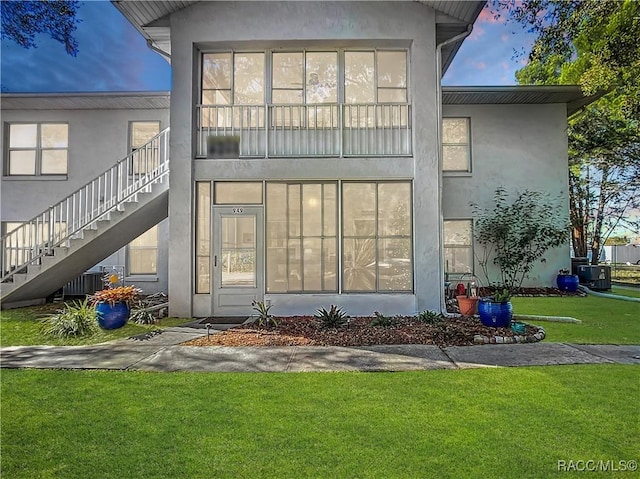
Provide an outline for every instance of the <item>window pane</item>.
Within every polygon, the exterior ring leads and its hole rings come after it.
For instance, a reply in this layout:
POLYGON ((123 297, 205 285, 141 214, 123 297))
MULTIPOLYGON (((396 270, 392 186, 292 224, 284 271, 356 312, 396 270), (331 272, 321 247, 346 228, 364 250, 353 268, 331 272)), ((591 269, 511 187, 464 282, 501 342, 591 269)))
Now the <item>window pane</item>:
POLYGON ((215 204, 262 204, 262 183, 256 182, 215 182, 215 204))
POLYGON ((131 122, 131 148, 135 149, 147 143, 160 132, 160 123, 156 121, 149 122, 131 122))
POLYGON ((197 257, 196 262, 196 294, 206 294, 210 292, 210 259, 211 207, 211 182, 196 182, 196 253, 197 257))
POLYGON ((443 129, 442 133, 443 137, 443 143, 469 144, 468 120, 465 118, 443 118, 443 129))
POLYGON ((379 291, 410 291, 412 288, 412 269, 411 240, 407 238, 405 239, 388 239, 379 241, 379 249, 378 254, 379 266, 379 291))
POLYGON ((379 51, 377 54, 378 87, 406 88, 407 56, 405 51, 379 51))
POLYGON ((348 239, 344 238, 344 287, 345 291, 376 291, 376 286, 375 258, 376 254, 375 239, 348 239))
POLYGON ((274 89, 272 93, 272 102, 275 104, 289 104, 302 105, 302 90, 276 90, 274 89))
POLYGON ((35 150, 28 150, 24 151, 11 151, 9 155, 9 167, 8 169, 9 175, 35 175, 36 171, 36 154, 35 150))
POLYGON ((302 291, 301 255, 301 241, 298 239, 292 239, 288 241, 288 259, 289 263, 288 276, 288 291, 302 291))
POLYGON ((144 248, 145 249, 129 249, 129 274, 155 274, 157 271, 157 250, 144 248))
POLYGON ((470 246, 472 243, 472 225, 471 220, 446 220, 443 222, 444 240, 445 246, 455 245, 462 246, 470 246))
POLYGON ((66 148, 68 145, 68 124, 41 124, 41 146, 47 148, 66 148))
POLYGON ((146 247, 157 248, 158 244, 158 230, 157 226, 154 226, 139 236, 130 243, 130 246, 137 247, 146 247))
POLYGON ((301 185, 297 184, 292 185, 288 185, 288 202, 287 206, 288 212, 288 218, 289 230, 288 232, 289 238, 301 236, 300 219, 300 189, 301 185))
POLYGON ((333 103, 337 102, 337 52, 306 52, 306 103, 333 103))
POLYGON ((374 51, 368 52, 345 52, 345 103, 371 103, 375 102, 375 80, 374 57, 374 51))
MULTIPOLYGON (((303 190, 303 198, 302 202, 303 208, 303 213, 302 217, 303 221, 303 236, 322 236, 322 209, 321 184, 306 184, 302 186, 303 190)), ((320 248, 318 244, 318 252, 320 248)))
POLYGON ((234 55, 234 104, 264 104, 264 53, 243 53, 234 55))
POLYGON ((63 150, 42 150, 42 157, 41 174, 67 174, 67 149, 63 150))
POLYGON ((203 92, 203 96, 202 103, 205 105, 231 105, 231 90, 208 90, 203 92))
POLYGON ((323 249, 324 275, 324 290, 329 291, 337 291, 337 241, 334 237, 333 239, 325 239, 322 241, 323 249))
POLYGON ((304 291, 318 291, 322 290, 322 240, 319 238, 308 238, 304 240, 304 291))
POLYGON ((411 217, 410 213, 411 195, 411 188, 409 183, 382 183, 378 185, 378 234, 381 236, 410 236, 411 228, 411 217))
POLYGON ((469 171, 469 165, 468 146, 461 146, 443 145, 443 169, 446 171, 469 171))
POLYGON ((471 273, 473 264, 472 247, 463 248, 457 247, 455 248, 445 248, 445 271, 448 273, 471 273))
POLYGON ((406 103, 407 101, 406 90, 402 89, 378 89, 378 102, 383 103, 406 103))
POLYGON ((35 148, 37 145, 37 124, 10 124, 10 133, 9 148, 35 148))
POLYGON ((255 216, 235 217, 228 217, 222 216, 220 225, 222 242, 221 273, 221 287, 236 286, 243 286, 256 287, 256 243, 255 216))
POLYGON ((289 52, 285 53, 273 53, 273 89, 294 89, 302 91, 303 87, 302 81, 303 77, 303 56, 302 52, 289 52))
POLYGON ((231 90, 231 53, 217 53, 215 54, 207 54, 203 55, 203 73, 202 88, 206 89, 231 90))
POLYGON ((287 278, 287 202, 287 184, 267 183, 266 188, 266 238, 267 256, 266 261, 267 265, 266 269, 267 289, 268 292, 282 292, 287 291, 288 287, 287 278))
POLYGON ((376 202, 376 185, 372 183, 343 183, 343 219, 344 223, 343 227, 345 236, 375 236, 376 202))
POLYGON ((323 235, 328 236, 336 236, 336 211, 337 205, 336 201, 337 191, 337 184, 324 184, 323 191, 324 198, 323 203, 324 220, 323 225, 323 235))

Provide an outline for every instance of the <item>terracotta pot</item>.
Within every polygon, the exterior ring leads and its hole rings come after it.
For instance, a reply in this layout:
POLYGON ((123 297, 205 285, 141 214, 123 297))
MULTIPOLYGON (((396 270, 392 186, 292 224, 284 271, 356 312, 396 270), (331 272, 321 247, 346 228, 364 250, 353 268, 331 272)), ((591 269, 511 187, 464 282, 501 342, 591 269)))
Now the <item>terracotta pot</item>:
POLYGON ((457 296, 456 298, 458 302, 460 313, 465 316, 473 316, 477 311, 478 297, 457 296))

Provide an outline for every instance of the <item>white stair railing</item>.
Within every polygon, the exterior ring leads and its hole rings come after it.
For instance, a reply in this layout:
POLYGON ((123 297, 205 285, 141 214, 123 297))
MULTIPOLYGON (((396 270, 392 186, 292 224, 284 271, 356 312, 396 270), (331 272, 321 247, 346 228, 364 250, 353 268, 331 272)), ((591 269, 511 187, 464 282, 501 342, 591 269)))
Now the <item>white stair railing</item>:
POLYGON ((30 265, 39 264, 42 257, 52 253, 53 248, 67 244, 71 238, 80 236, 83 230, 94 228, 99 220, 106 219, 111 212, 122 209, 124 203, 135 200, 138 193, 150 192, 153 184, 167 181, 169 170, 169 127, 154 137, 147 143, 139 148, 79 189, 35 217, 2 236, 1 275, 0 281, 6 281, 12 278, 14 274, 22 272, 30 265))

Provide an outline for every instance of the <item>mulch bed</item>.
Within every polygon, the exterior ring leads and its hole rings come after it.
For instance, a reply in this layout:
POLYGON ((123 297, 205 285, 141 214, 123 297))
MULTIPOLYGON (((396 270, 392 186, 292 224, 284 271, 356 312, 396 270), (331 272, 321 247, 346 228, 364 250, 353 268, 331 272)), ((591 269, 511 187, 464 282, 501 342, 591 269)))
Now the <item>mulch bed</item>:
MULTIPOLYGON (((278 327, 264 328, 257 328, 252 325, 245 325, 183 343, 183 345, 194 346, 296 346, 308 345, 329 346, 364 346, 386 344, 422 344, 444 346, 466 346, 474 344, 474 335, 512 337, 516 335, 508 328, 486 328, 477 318, 465 317, 445 319, 434 325, 422 323, 411 317, 398 318, 397 325, 389 327, 370 326, 371 317, 362 317, 352 318, 347 326, 335 329, 323 328, 315 318, 307 316, 277 317, 278 327)), ((535 327, 527 325, 526 335, 533 335, 539 330, 535 327)))

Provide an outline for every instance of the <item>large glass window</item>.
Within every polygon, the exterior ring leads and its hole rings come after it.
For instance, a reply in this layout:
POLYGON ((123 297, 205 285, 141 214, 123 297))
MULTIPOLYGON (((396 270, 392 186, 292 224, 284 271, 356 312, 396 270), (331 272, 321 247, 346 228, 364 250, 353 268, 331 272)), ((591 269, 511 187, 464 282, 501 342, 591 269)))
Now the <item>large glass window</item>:
POLYGON ((262 204, 262 182, 215 182, 215 198, 214 203, 218 205, 225 205, 262 204))
POLYGON ((64 123, 13 123, 8 125, 8 155, 5 170, 5 175, 66 175, 68 158, 68 124, 64 123))
POLYGON ((206 105, 259 105, 265 102, 264 74, 265 68, 265 54, 261 52, 251 53, 208 53, 203 55, 202 90, 202 103, 206 105))
POLYGON ((407 53, 404 49, 399 51, 385 50, 376 51, 345 51, 345 103, 365 104, 370 103, 407 103, 407 53))
POLYGON ((455 172, 467 172, 471 171, 470 155, 470 131, 469 118, 443 118, 442 127, 443 157, 443 170, 455 172))
POLYGON ((348 292, 372 292, 413 291, 413 280, 411 229, 412 222, 411 205, 411 186, 409 182, 344 182, 342 190, 343 234, 343 291, 348 292))
POLYGON ((337 291, 337 186, 335 182, 325 183, 267 183, 266 203, 267 292, 303 292, 337 291))
POLYGON ((195 207, 196 211, 196 276, 195 281, 197 294, 206 294, 210 293, 210 269, 211 247, 211 182, 196 182, 196 203, 195 207))
POLYGON ((154 226, 128 244, 128 266, 127 270, 129 275, 144 275, 157 274, 158 242, 158 227, 154 226))
POLYGON ((444 240, 444 248, 445 272, 451 274, 473 273, 473 261, 472 220, 446 220, 443 222, 444 240))

